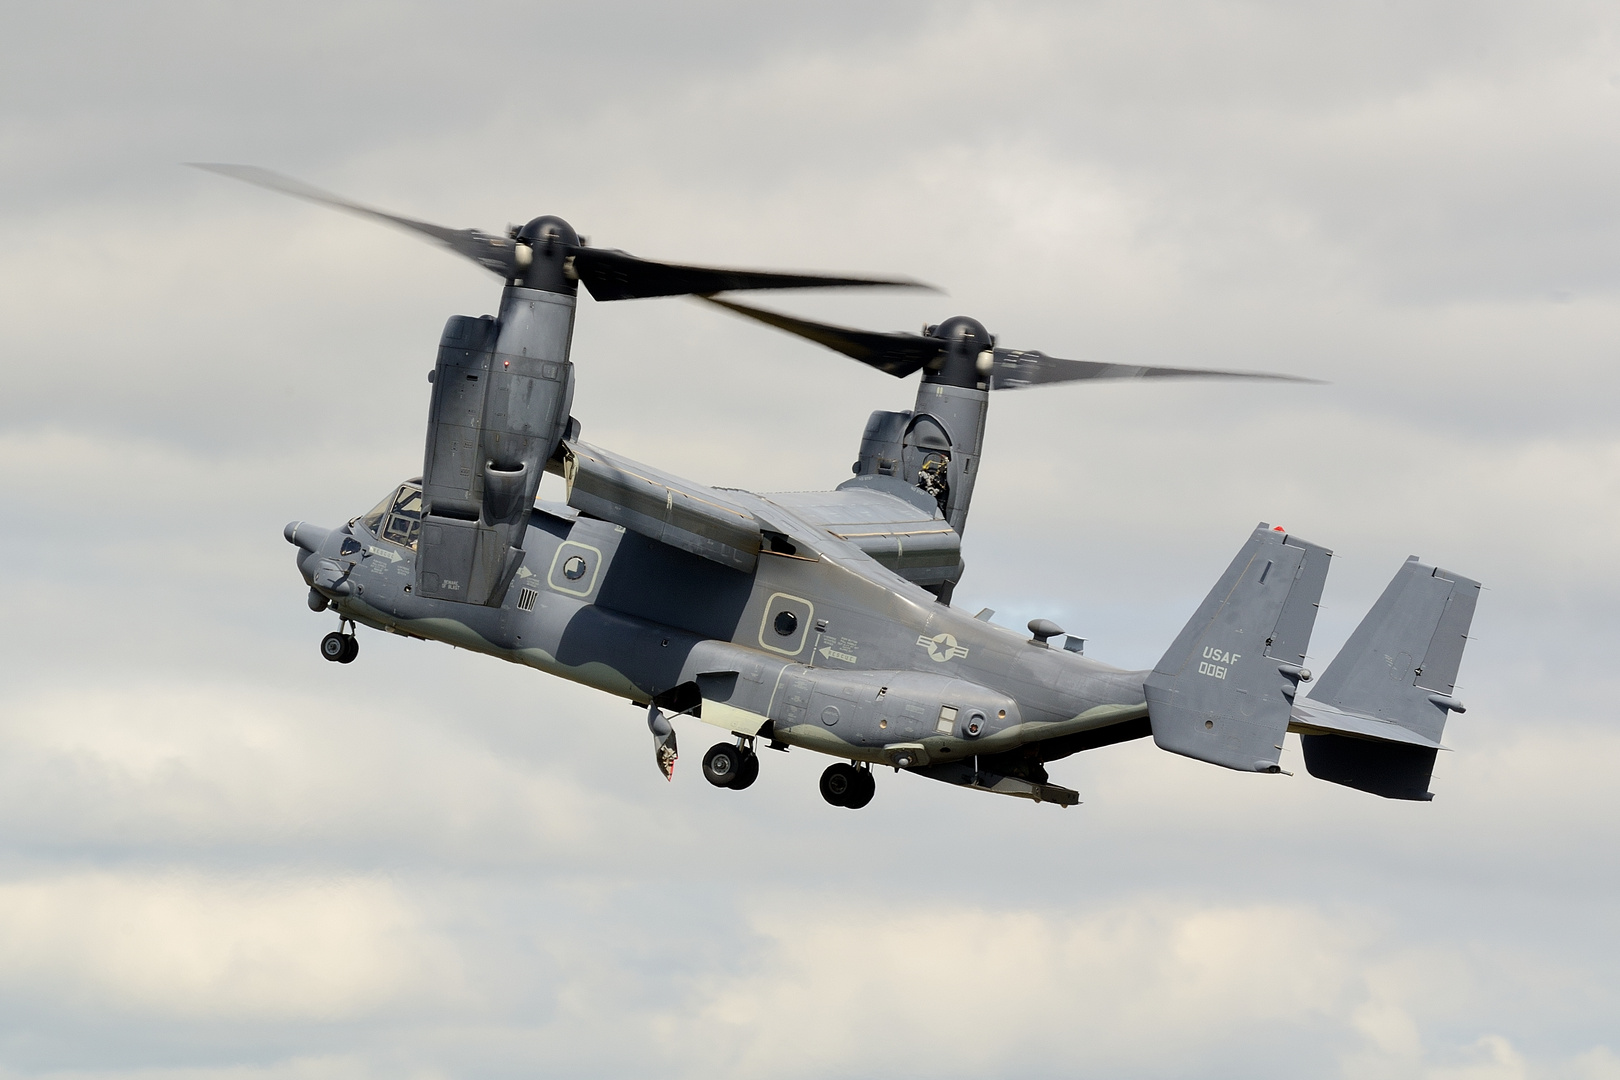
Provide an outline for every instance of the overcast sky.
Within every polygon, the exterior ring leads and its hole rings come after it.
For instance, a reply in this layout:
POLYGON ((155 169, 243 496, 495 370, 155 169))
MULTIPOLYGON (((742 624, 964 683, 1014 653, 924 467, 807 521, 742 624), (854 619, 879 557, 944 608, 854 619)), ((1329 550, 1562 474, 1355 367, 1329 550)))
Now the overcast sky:
MULTIPOLYGON (((1601 3, 1076 4, 156 3, 8 5, 0 25, 0 522, 6 589, 0 638, 0 1077, 375 1080, 516 1076, 1620 1078, 1620 723, 1620 568, 1620 9, 1601 3), (1391 803, 1311 779, 1290 736, 1281 777, 1233 774, 1133 742, 1055 764, 1085 803, 1066 811, 885 774, 859 814, 820 801, 815 754, 770 754, 747 793, 711 789, 696 765, 714 730, 687 721, 674 784, 658 776, 642 716, 616 699, 445 646, 364 633, 355 665, 324 664, 315 646, 335 620, 310 613, 281 526, 291 518, 338 524, 420 469, 428 371, 444 317, 494 309, 494 279, 405 235, 182 167, 181 161, 255 162, 417 218, 488 229, 558 212, 596 243, 674 260, 916 275, 946 293, 773 296, 777 307, 884 330, 971 313, 1008 345, 1092 360, 1286 370, 1328 385, 1073 386, 996 397, 957 603, 1012 627, 1049 616, 1121 667, 1153 663, 1258 520, 1335 549, 1311 662, 1323 666, 1408 554, 1484 581, 1432 804, 1391 803)), ((770 491, 830 487, 846 476, 869 410, 909 407, 912 386, 691 301, 580 302, 575 412, 589 440, 708 483, 770 491)))

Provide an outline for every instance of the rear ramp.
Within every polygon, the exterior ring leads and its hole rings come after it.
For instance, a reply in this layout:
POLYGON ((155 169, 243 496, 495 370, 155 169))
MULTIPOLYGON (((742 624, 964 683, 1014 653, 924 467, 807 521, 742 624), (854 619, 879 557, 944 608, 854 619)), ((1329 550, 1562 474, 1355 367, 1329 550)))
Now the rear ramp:
POLYGON ((1426 801, 1432 798, 1428 785, 1448 714, 1465 711, 1454 695, 1456 678, 1477 602, 1481 583, 1422 563, 1415 556, 1408 559, 1308 695, 1294 706, 1289 729, 1300 733, 1306 768, 1315 777, 1388 798, 1426 801))
POLYGON ((1240 771, 1276 772, 1298 682, 1310 675, 1302 668, 1332 552, 1261 523, 1144 683, 1154 741, 1163 749, 1240 771))

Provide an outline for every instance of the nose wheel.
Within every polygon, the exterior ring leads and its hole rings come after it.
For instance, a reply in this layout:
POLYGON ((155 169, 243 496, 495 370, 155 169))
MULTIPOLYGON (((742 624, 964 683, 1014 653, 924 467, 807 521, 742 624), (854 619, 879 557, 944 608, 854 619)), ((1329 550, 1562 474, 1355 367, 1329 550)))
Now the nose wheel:
POLYGON ((357 639, 352 630, 352 623, 350 632, 344 633, 340 624, 340 630, 328 634, 321 640, 320 649, 322 657, 328 661, 346 664, 351 663, 357 657, 359 648, 357 639))
POLYGON ((875 794, 875 780, 868 769, 849 763, 839 762, 828 767, 821 776, 820 790, 823 797, 830 805, 858 809, 868 804, 875 794))
POLYGON ((759 760, 750 740, 739 740, 739 744, 720 743, 713 746, 706 752, 703 761, 703 772, 706 779, 714 786, 739 790, 747 788, 757 779, 759 771, 759 760))

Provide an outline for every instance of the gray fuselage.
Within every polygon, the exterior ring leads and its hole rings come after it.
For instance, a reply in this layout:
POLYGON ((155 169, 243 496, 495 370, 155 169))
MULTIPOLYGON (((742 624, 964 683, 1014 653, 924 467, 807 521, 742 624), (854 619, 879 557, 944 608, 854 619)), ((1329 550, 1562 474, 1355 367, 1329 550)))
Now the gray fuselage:
POLYGON ((382 538, 376 522, 361 517, 331 532, 299 523, 289 526, 303 575, 346 618, 382 630, 446 643, 527 665, 643 704, 661 700, 682 684, 704 686, 703 672, 726 667, 757 683, 729 707, 693 699, 673 706, 745 736, 761 735, 847 759, 894 764, 896 746, 912 748, 899 762, 920 765, 1002 753, 1036 742, 1058 751, 1067 737, 1145 718, 1144 672, 1121 671, 1065 649, 1048 647, 950 607, 844 542, 759 496, 727 492, 783 527, 791 541, 761 553, 753 572, 737 571, 555 503, 536 505, 523 542, 524 559, 498 608, 414 596, 414 549, 382 538), (977 707, 985 714, 975 735, 938 718, 977 707), (867 697, 892 701, 894 708, 869 708, 867 697), (803 686, 797 706, 788 699, 796 682, 803 686))

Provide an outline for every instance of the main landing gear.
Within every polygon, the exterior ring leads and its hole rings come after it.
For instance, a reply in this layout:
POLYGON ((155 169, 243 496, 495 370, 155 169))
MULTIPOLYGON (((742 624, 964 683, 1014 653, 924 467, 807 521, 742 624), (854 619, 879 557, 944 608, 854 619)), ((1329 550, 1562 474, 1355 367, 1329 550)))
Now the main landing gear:
MULTIPOLYGON (((717 787, 739 790, 752 786, 758 776, 760 766, 752 738, 739 737, 736 743, 717 743, 704 754, 701 770, 709 783, 717 787)), ((875 779, 866 764, 839 762, 828 767, 820 778, 820 790, 823 797, 830 805, 858 809, 870 803, 875 794, 875 779)))
POLYGON ((321 656, 328 661, 346 664, 351 663, 357 657, 359 649, 358 642, 353 630, 354 623, 345 623, 350 628, 348 633, 343 632, 344 623, 340 623, 340 630, 325 635, 320 644, 321 656))
POLYGON ((820 782, 820 790, 824 799, 831 805, 857 809, 864 807, 871 801, 875 793, 875 780, 867 766, 840 762, 830 766, 823 772, 820 782))
POLYGON ((759 761, 751 738, 739 738, 737 744, 720 743, 713 746, 705 753, 703 761, 703 774, 712 785, 739 790, 749 787, 758 777, 759 761))

